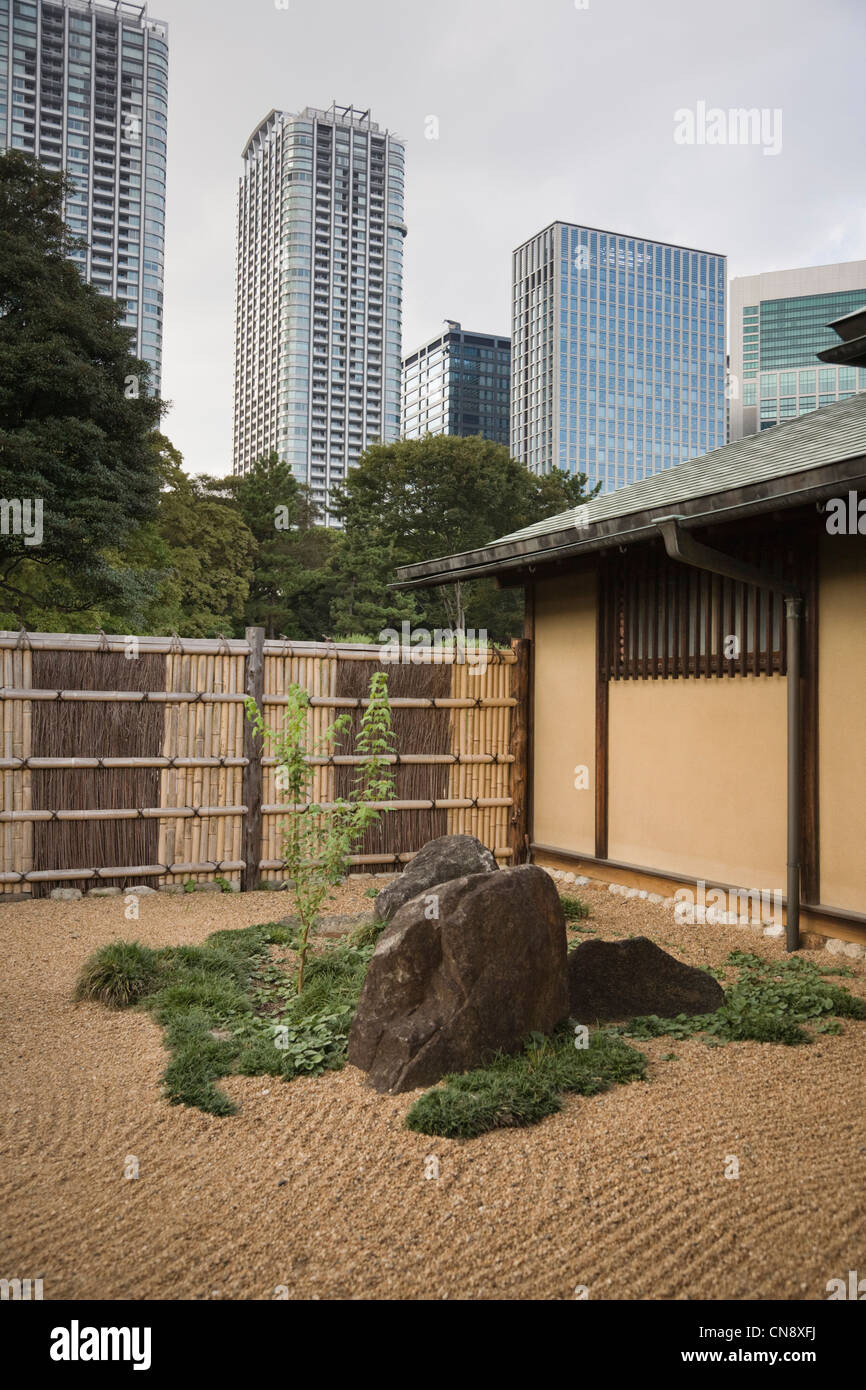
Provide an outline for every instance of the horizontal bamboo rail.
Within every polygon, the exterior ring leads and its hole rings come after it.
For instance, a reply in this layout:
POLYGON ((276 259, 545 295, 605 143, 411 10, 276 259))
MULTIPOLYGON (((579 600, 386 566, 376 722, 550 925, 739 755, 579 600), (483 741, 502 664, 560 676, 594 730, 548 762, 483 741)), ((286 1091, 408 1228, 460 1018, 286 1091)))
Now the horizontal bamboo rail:
MULTIPOLYGON (((382 812, 394 812, 436 809, 448 810, 479 808, 507 807, 512 805, 512 798, 477 798, 422 799, 410 801, 367 802, 355 803, 382 812)), ((263 805, 262 814, 284 814, 305 813, 315 806, 317 810, 326 811, 337 809, 344 803, 331 802, 314 803, 309 802, 296 804, 280 803, 263 805)))
POLYGON ((176 768, 209 768, 246 767, 248 759, 241 757, 133 757, 129 758, 113 757, 28 757, 0 759, 0 770, 17 770, 25 768, 37 770, 63 769, 176 768))
MULTIPOLYGON (((484 660, 487 665, 512 664, 515 659, 512 649, 478 646, 460 642, 426 646, 416 645, 369 644, 309 643, 267 638, 264 643, 264 657, 328 658, 386 664, 464 664, 471 667, 484 660)), ((91 652, 102 651, 127 655, 130 660, 135 660, 134 651, 144 654, 211 655, 216 651, 231 656, 249 655, 249 643, 243 639, 174 638, 123 635, 19 633, 8 631, 0 631, 0 649, 18 649, 91 652)))
MULTIPOLYGON (((308 757, 304 760, 308 765, 321 766, 359 766, 375 760, 397 766, 405 765, 422 766, 459 765, 504 765, 513 763, 514 759, 512 754, 470 754, 466 755, 446 754, 405 754, 400 753, 391 755, 337 755, 308 757)), ((263 758, 263 766, 279 766, 277 758, 263 758)))
POLYGON ((8 871, 0 873, 0 883, 31 882, 48 882, 73 879, 82 880, 94 878, 101 880, 116 877, 138 878, 195 873, 225 873, 239 871, 245 867, 244 861, 239 861, 176 863, 165 865, 118 866, 107 868, 70 868, 23 872, 8 871))
MULTIPOLYGON (((0 770, 47 769, 188 768, 200 768, 246 767, 249 760, 243 757, 145 757, 57 758, 29 757, 0 759, 0 770)), ((512 754, 473 754, 465 755, 443 754, 395 754, 386 756, 372 755, 332 755, 328 757, 308 757, 303 761, 312 766, 363 765, 375 759, 394 765, 505 765, 515 762, 512 754)), ((261 760, 263 766, 273 767, 279 765, 277 758, 266 757, 261 760)))
MULTIPOLYGON (((131 703, 188 703, 197 704, 243 703, 246 697, 242 692, 178 691, 142 691, 47 690, 3 687, 0 691, 0 698, 15 700, 74 702, 131 703)), ((511 697, 476 698, 420 697, 396 697, 389 700, 390 708, 421 709, 485 709, 514 707, 516 701, 511 697)), ((313 696, 308 700, 311 708, 357 709, 368 707, 371 700, 357 697, 313 696)), ((287 695, 267 695, 264 702, 269 705, 287 705, 291 697, 287 695)))
MULTIPOLYGON (((400 852, 376 854, 360 854, 350 856, 348 862, 355 866, 382 864, 404 865, 412 861, 416 856, 417 852, 400 852)), ((264 859, 260 861, 258 866, 261 871, 284 871, 285 867, 281 860, 264 859)), ((510 847, 496 847, 491 851, 496 859, 509 859, 512 853, 510 847)))
POLYGON ((187 807, 110 808, 71 810, 46 810, 0 811, 0 822, 86 821, 96 820, 105 821, 117 820, 238 816, 246 814, 247 807, 230 805, 221 807, 187 807))

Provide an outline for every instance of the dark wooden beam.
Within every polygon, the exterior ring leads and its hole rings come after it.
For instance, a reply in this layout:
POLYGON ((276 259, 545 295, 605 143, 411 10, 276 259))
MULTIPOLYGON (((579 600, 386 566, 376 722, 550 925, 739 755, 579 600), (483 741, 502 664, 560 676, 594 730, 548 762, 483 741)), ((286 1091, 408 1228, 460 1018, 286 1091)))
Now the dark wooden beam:
POLYGON ((512 710, 510 751, 515 761, 511 764, 511 795, 512 799, 511 834, 512 866, 528 862, 530 837, 529 805, 531 792, 531 728, 530 719, 531 689, 530 670, 532 643, 527 637, 513 640, 512 646, 516 654, 516 661, 511 668, 511 694, 516 703, 512 710))
POLYGON ((802 778, 801 811, 801 889, 804 903, 820 902, 819 749, 818 672, 818 567, 819 561, 817 539, 813 536, 805 551, 802 579, 804 600, 803 609, 801 647, 801 766, 802 778))
MULTIPOLYGON (((243 774, 243 798, 247 809, 244 824, 244 868, 241 875, 241 891, 253 891, 259 886, 260 874, 259 865, 262 855, 262 739, 254 734, 250 721, 245 717, 243 752, 247 762, 243 774)), ((244 630, 250 653, 247 658, 245 690, 261 710, 264 696, 264 627, 250 627, 244 630)))
POLYGON ((609 686, 607 674, 607 612, 605 575, 600 571, 597 583, 596 599, 596 675, 595 742, 595 853, 597 858, 606 860, 608 851, 608 758, 609 686))

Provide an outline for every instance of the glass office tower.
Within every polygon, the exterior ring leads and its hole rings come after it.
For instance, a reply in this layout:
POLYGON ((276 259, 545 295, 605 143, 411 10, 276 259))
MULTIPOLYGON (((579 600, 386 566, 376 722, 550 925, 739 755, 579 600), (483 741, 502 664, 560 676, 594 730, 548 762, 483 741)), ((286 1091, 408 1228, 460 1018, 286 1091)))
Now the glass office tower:
POLYGON ((738 440, 866 389, 866 368, 824 365, 816 361, 816 355, 838 343, 830 323, 866 306, 866 260, 734 278, 730 286, 731 440, 738 440))
POLYGON ((507 337, 470 333, 463 330, 459 322, 446 320, 446 330, 403 360, 403 436, 417 440, 428 433, 464 436, 478 435, 506 446, 509 442, 509 403, 511 344, 507 337))
POLYGON ((400 437, 402 267, 404 224, 404 146, 370 119, 370 112, 334 105, 327 110, 308 108, 295 116, 272 110, 247 142, 239 194, 233 470, 244 474, 255 460, 273 451, 290 464, 298 480, 310 483, 315 500, 324 508, 331 485, 342 480, 368 444, 400 437))
POLYGON ((159 393, 161 378, 165 216, 168 37, 165 23, 147 18, 145 5, 84 0, 0 0, 0 148, 17 148, 33 153, 48 169, 66 169, 76 185, 63 210, 70 229, 87 240, 88 247, 73 257, 87 281, 127 305, 124 325, 134 329, 136 354, 151 364, 151 388, 159 393))
POLYGON ((622 486, 725 444, 725 315, 726 259, 723 255, 557 222, 523 244, 513 254, 513 297, 511 447, 514 455, 539 474, 555 468, 587 474, 591 486, 600 480, 603 492, 622 486))

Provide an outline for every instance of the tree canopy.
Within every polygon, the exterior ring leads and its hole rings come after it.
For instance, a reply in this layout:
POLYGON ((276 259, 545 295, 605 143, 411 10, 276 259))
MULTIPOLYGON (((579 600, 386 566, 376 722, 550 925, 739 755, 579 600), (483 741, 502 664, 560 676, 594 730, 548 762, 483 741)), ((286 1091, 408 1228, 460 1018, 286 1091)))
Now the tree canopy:
POLYGON ((136 603, 148 577, 112 569, 105 552, 124 546, 132 530, 154 518, 159 486, 149 439, 165 407, 148 391, 149 365, 132 354, 131 330, 122 326, 123 307, 84 282, 68 254, 76 247, 60 216, 67 177, 47 170, 20 150, 0 154, 0 497, 25 503, 42 515, 39 541, 14 524, 14 511, 0 536, 0 607, 17 622, 31 624, 49 592, 56 609, 74 614, 105 602, 136 603))
POLYGON ((332 509, 343 523, 344 533, 333 564, 340 581, 332 615, 338 628, 358 628, 376 636, 382 628, 398 626, 404 618, 429 629, 468 626, 485 629, 499 641, 519 633, 521 600, 514 593, 496 590, 490 580, 406 593, 388 589, 397 566, 482 547, 492 540, 586 501, 586 477, 556 470, 542 477, 529 472, 505 447, 479 437, 429 436, 369 448, 332 498, 332 509))

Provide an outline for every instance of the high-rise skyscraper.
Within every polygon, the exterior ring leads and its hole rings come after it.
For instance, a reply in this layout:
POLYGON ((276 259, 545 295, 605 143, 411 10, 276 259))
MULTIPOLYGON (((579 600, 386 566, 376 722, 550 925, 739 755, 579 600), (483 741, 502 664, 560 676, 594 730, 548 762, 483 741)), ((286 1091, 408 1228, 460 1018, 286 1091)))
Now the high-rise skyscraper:
POLYGON ((866 305, 866 261, 849 262, 734 278, 730 287, 730 347, 731 369, 730 438, 734 441, 866 389, 866 369, 845 365, 821 365, 815 355, 838 344, 830 323, 866 305))
POLYGON ((726 258, 722 255, 556 222, 519 247, 513 254, 511 453, 533 470, 543 474, 554 468, 587 474, 591 485, 601 480, 603 492, 627 484, 725 444, 725 308, 726 258))
POLYGON ((507 446, 509 441, 509 400, 511 345, 508 337, 470 333, 463 330, 459 322, 446 320, 446 330, 405 358, 403 364, 403 434, 408 439, 420 439, 426 434, 477 435, 507 446))
POLYGON ((295 115, 272 110, 246 143, 239 195, 233 469, 243 474, 256 459, 273 451, 290 464, 298 480, 310 483, 315 500, 323 507, 332 484, 341 481, 368 444, 400 437, 402 267, 404 235, 404 146, 370 119, 370 112, 333 104, 328 110, 308 108, 295 115))
POLYGON ((147 18, 144 4, 101 3, 91 0, 0 0, 0 148, 18 148, 33 154, 49 169, 66 169, 76 186, 64 205, 64 216, 71 230, 88 241, 88 248, 74 256, 84 277, 100 290, 126 303, 125 325, 135 330, 135 353, 151 364, 151 390, 160 391, 163 314, 168 44, 167 25, 147 18))

